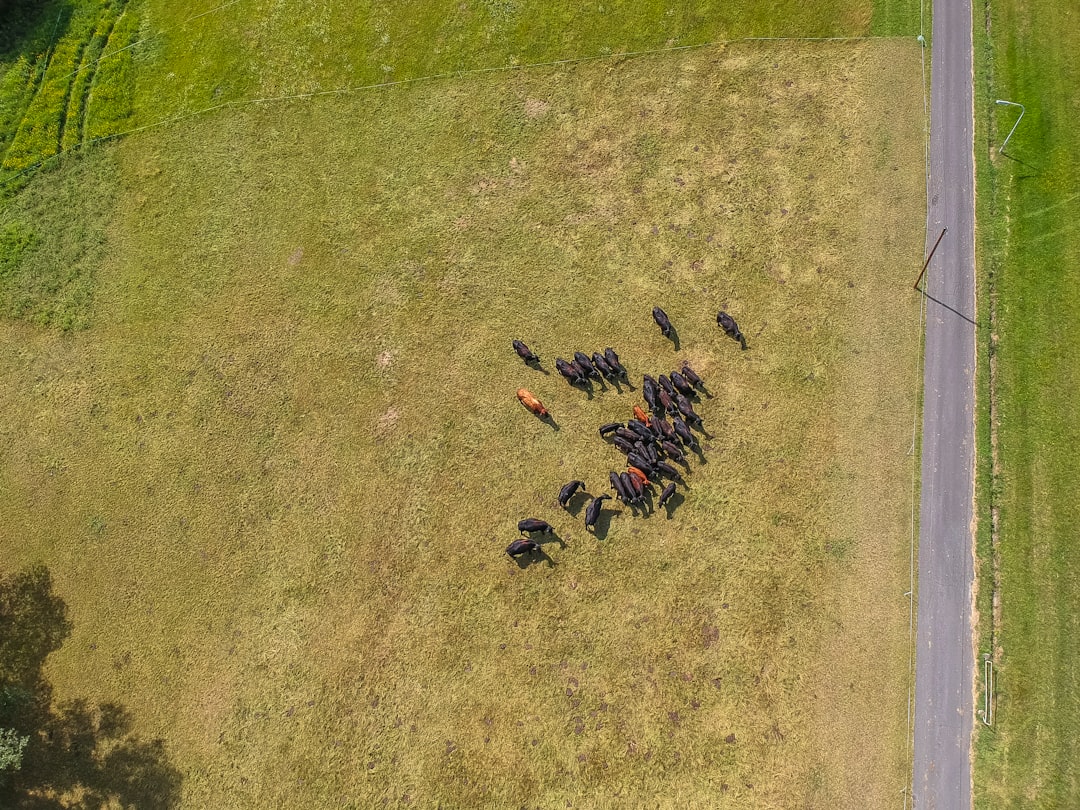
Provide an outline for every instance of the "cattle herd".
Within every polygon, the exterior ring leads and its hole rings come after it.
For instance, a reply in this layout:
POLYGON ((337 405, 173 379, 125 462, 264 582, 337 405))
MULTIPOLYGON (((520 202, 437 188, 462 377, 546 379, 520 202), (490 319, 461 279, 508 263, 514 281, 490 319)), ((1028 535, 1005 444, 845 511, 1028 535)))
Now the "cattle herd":
MULTIPOLYGON (((625 471, 609 471, 609 484, 617 499, 634 512, 651 513, 653 487, 662 487, 656 506, 663 508, 671 502, 679 483, 685 486, 683 471, 689 472, 688 452, 704 458, 695 430, 706 436, 703 420, 693 408, 701 393, 711 397, 701 378, 685 361, 680 368, 654 378, 643 374, 641 392, 650 413, 635 403, 632 420, 601 425, 598 430, 601 439, 608 441, 625 457, 625 471)), ((629 382, 629 375, 615 350, 608 346, 602 353, 575 352, 573 361, 556 358, 555 367, 571 386, 591 390, 592 381, 629 382)), ((588 500, 584 520, 586 529, 595 531, 605 500, 611 500, 611 494, 589 496, 584 481, 574 480, 563 485, 558 496, 558 505, 568 510, 574 498, 581 494, 588 500)), ((553 534, 553 526, 537 517, 519 521, 518 528, 523 535, 508 546, 505 552, 513 558, 528 554, 532 558, 542 553, 534 534, 553 534)), ((735 320, 722 310, 717 316, 718 326, 745 350, 747 343, 735 320)), ((530 392, 522 387, 517 392, 518 399, 528 410, 541 419, 550 419, 548 409, 530 392)), ((540 358, 523 342, 515 339, 512 344, 516 353, 530 367, 540 369, 540 358)), ((671 339, 673 331, 669 318, 660 307, 655 307, 652 314, 663 335, 671 339)))

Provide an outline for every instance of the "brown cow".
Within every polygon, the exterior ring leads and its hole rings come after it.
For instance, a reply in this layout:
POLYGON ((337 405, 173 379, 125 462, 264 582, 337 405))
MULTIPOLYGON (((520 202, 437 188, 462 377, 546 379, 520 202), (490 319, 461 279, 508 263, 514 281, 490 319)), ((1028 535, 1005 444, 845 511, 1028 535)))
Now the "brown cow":
POLYGON ((522 404, 534 414, 541 418, 545 418, 549 415, 547 410, 539 400, 530 392, 523 388, 517 390, 517 397, 522 404))

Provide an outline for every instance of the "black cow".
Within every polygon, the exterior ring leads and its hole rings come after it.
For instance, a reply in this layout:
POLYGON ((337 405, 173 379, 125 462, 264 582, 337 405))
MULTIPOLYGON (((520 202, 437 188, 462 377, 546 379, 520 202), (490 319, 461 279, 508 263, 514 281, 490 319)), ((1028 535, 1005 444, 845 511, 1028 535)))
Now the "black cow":
POLYGON ((658 382, 661 388, 668 393, 669 396, 674 397, 676 396, 676 392, 669 378, 665 375, 661 374, 659 377, 658 382))
POLYGON ((677 445, 670 441, 664 440, 661 445, 665 453, 673 460, 679 462, 685 462, 685 456, 677 445))
POLYGON ((644 452, 644 456, 649 459, 650 463, 654 464, 659 460, 659 456, 655 446, 652 442, 646 443, 648 444, 642 443, 641 448, 644 452))
POLYGON ((586 510, 585 519, 585 525, 587 529, 594 528, 596 523, 599 518, 602 508, 602 501, 611 497, 607 495, 599 495, 592 500, 586 510))
POLYGON ((700 428, 703 424, 699 415, 693 409, 692 404, 686 397, 680 396, 677 399, 677 406, 680 413, 682 413, 688 423, 700 428))
POLYGON ((587 376, 599 380, 601 379, 601 374, 593 365, 589 357, 578 350, 574 355, 574 362, 582 371, 587 376))
POLYGON ((650 427, 644 423, 636 420, 633 420, 627 423, 627 428, 631 431, 636 434, 638 438, 647 442, 651 442, 655 438, 650 427))
POLYGON ((656 469, 671 478, 682 481, 682 476, 679 470, 670 464, 664 461, 659 461, 656 466, 656 469))
POLYGON ((681 373, 693 386, 703 386, 703 381, 699 376, 688 364, 684 363, 681 373))
POLYGON ((635 443, 627 440, 617 435, 613 440, 614 445, 620 452, 627 454, 635 451, 635 443))
POLYGON ((534 518, 520 520, 517 527, 520 532, 531 534, 536 533, 550 534, 554 531, 552 526, 545 521, 534 518))
POLYGON ((609 481, 612 489, 616 492, 616 496, 625 503, 629 503, 627 494, 624 490, 619 473, 612 471, 609 474, 609 481))
POLYGON ((665 338, 672 338, 673 332, 672 326, 668 317, 664 311, 659 307, 653 307, 652 314, 654 319, 665 338))
POLYGON ((620 479, 625 489, 632 494, 632 502, 636 504, 644 503, 644 488, 639 480, 628 472, 620 473, 620 479))
POLYGON ((696 393, 692 385, 688 382, 686 378, 677 371, 673 371, 670 376, 670 380, 675 389, 688 398, 693 397, 696 393))
POLYGON ((651 426, 661 439, 676 440, 677 437, 672 427, 661 415, 649 421, 651 426))
POLYGON ((592 363, 600 372, 604 377, 610 380, 614 380, 618 378, 618 373, 608 364, 603 355, 598 352, 594 352, 592 356, 592 363))
POLYGON ((585 379, 583 375, 576 365, 568 362, 562 358, 557 358, 555 364, 558 372, 568 380, 570 384, 581 383, 586 383, 585 379))
POLYGON ((658 506, 663 507, 666 502, 675 494, 676 487, 675 483, 670 483, 663 489, 658 502, 658 506))
POLYGON ((565 508, 578 489, 585 487, 585 483, 580 480, 574 480, 564 485, 560 490, 558 498, 559 505, 565 508))
POLYGON ((656 381, 650 375, 643 375, 642 394, 646 402, 654 412, 658 410, 657 389, 656 381))
POLYGON ((533 555, 540 551, 540 547, 538 543, 528 538, 520 538, 511 543, 506 549, 506 553, 513 558, 515 558, 526 553, 533 555))
POLYGON ((673 427, 675 432, 685 445, 693 448, 697 448, 697 440, 688 426, 682 419, 676 417, 672 421, 673 427))
POLYGON ((513 348, 516 352, 527 364, 534 363, 538 364, 540 361, 539 357, 532 352, 526 344, 519 340, 516 339, 512 341, 513 348))
POLYGON ((720 311, 717 316, 717 322, 721 329, 730 337, 738 341, 744 351, 747 347, 745 339, 737 323, 734 318, 724 311, 720 311))
POLYGON ((611 346, 604 349, 604 356, 610 367, 624 379, 628 380, 628 375, 626 370, 621 363, 617 354, 611 346))
POLYGON ((621 426, 614 431, 614 436, 630 442, 632 443, 636 441, 640 438, 636 432, 628 426, 621 426))
POLYGON ((617 431, 618 429, 623 427, 623 423, 607 423, 599 427, 599 433, 601 437, 606 438, 617 431))
POLYGON ((628 465, 636 467, 646 474, 647 478, 653 476, 654 467, 652 463, 635 451, 628 454, 627 459, 628 465))

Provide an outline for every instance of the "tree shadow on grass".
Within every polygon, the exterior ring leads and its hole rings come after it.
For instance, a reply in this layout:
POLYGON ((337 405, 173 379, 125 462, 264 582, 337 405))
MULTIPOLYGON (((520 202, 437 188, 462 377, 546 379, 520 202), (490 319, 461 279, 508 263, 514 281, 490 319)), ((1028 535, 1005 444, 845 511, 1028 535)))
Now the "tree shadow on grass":
POLYGON ((52 686, 43 678, 42 667, 48 655, 58 649, 71 632, 64 602, 52 592, 52 579, 45 566, 35 566, 12 576, 0 575, 0 727, 10 728, 27 741, 20 768, 5 780, 0 777, 0 807, 29 810, 59 810, 63 808, 129 807, 168 810, 179 801, 181 774, 171 765, 162 739, 144 740, 134 730, 133 716, 121 705, 109 702, 98 704, 79 699, 54 703, 52 686))

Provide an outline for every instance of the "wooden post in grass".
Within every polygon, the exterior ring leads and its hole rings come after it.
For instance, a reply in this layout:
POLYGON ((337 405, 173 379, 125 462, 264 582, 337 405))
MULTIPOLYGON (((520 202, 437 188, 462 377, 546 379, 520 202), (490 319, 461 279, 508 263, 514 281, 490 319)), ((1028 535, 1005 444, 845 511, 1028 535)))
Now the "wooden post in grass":
POLYGON ((916 281, 913 286, 914 289, 919 290, 919 284, 935 252, 943 237, 947 231, 947 226, 942 231, 935 243, 916 281))

